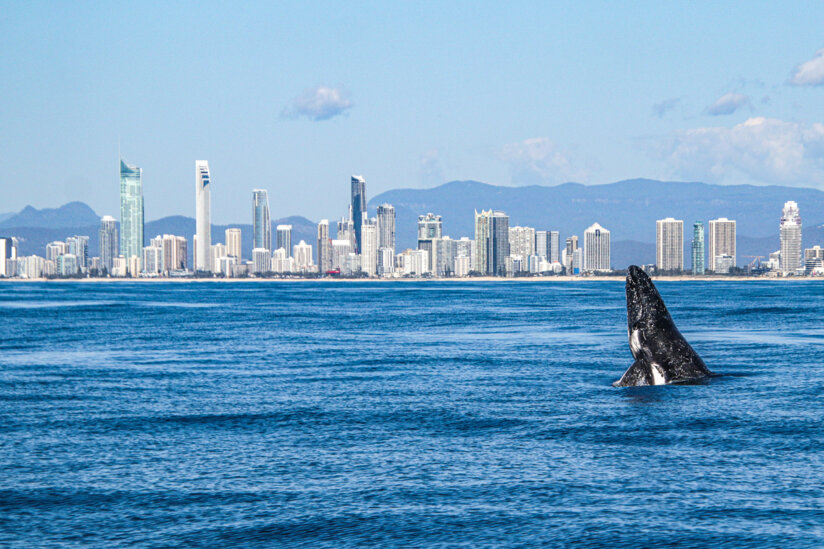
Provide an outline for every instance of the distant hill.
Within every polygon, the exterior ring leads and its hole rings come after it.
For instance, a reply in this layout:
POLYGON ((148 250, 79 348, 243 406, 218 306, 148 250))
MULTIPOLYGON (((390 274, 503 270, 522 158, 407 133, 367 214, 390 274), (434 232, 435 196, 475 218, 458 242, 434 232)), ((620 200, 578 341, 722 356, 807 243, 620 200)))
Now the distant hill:
POLYGON ((454 181, 429 189, 398 189, 379 194, 369 201, 371 216, 380 203, 390 203, 396 208, 396 233, 399 248, 414 247, 417 216, 428 212, 443 215, 444 233, 456 238, 463 236, 474 237, 474 210, 491 209, 504 210, 510 217, 510 224, 560 231, 562 240, 574 233, 580 237, 588 226, 596 221, 611 231, 613 263, 616 268, 628 262, 651 263, 655 260, 655 221, 666 216, 684 220, 685 263, 690 266, 689 248, 693 221, 700 220, 707 226, 707 220, 725 216, 736 220, 739 239, 739 264, 746 264, 743 255, 764 255, 778 248, 778 224, 783 203, 789 199, 799 202, 803 218, 819 223, 806 223, 804 229, 804 245, 824 244, 824 233, 819 225, 824 216, 824 192, 808 188, 740 185, 728 186, 691 182, 666 182, 644 179, 636 179, 601 185, 585 185, 570 183, 554 186, 503 187, 472 181, 454 181), (651 251, 644 243, 653 244, 651 251))
POLYGON ((99 224, 100 218, 89 206, 82 202, 70 202, 58 208, 47 208, 38 210, 31 206, 27 206, 17 214, 11 214, 0 222, 0 229, 24 227, 41 228, 66 228, 85 227, 99 224))
POLYGON ((17 214, 13 212, 11 213, 6 213, 0 214, 0 223, 1 223, 5 220, 10 218, 16 215, 17 214))

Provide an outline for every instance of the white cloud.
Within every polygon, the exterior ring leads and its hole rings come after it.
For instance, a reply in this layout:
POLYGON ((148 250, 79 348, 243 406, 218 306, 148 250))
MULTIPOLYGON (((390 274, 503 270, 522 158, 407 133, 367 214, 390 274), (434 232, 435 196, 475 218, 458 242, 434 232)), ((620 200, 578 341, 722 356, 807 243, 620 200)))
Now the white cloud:
POLYGON ((670 98, 657 103, 652 106, 653 114, 660 118, 662 118, 666 114, 676 108, 680 101, 680 98, 670 98))
POLYGON ((437 148, 426 150, 419 158, 419 169, 422 182, 427 185, 436 185, 444 182, 443 172, 441 167, 440 152, 437 148))
POLYGON ((824 185, 824 123, 806 124, 758 117, 731 127, 707 127, 676 132, 657 147, 657 155, 671 167, 675 175, 682 178, 721 183, 753 183, 795 185, 799 186, 824 185))
POLYGON ((746 95, 737 93, 729 92, 720 97, 717 101, 705 109, 705 113, 712 116, 727 115, 734 113, 740 108, 745 106, 750 105, 750 100, 746 95))
POLYGON ((518 142, 505 145, 502 150, 501 157, 509 164, 513 174, 513 181, 518 182, 541 183, 562 183, 570 181, 584 181, 587 177, 586 171, 575 167, 570 159, 569 153, 562 150, 548 138, 540 137, 531 138, 518 142))
POLYGON ((314 121, 327 120, 344 113, 353 106, 346 92, 339 89, 323 86, 319 86, 308 90, 294 100, 291 107, 284 110, 281 116, 291 118, 306 117, 314 121))
POLYGON ((798 86, 815 86, 824 85, 824 48, 818 51, 813 59, 807 61, 798 66, 789 81, 790 84, 798 86))

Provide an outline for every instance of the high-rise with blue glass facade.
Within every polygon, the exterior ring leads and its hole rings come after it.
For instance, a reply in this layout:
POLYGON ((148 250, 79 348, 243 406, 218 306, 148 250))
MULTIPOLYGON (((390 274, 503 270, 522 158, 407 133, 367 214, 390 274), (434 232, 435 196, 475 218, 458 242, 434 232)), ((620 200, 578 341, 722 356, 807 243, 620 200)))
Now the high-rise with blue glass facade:
POLYGON ((137 257, 142 257, 142 250, 144 242, 144 207, 142 191, 142 169, 136 166, 131 166, 125 163, 121 157, 120 162, 120 188, 121 210, 120 245, 120 254, 126 258, 137 257))
POLYGON ((267 190, 259 189, 253 190, 253 231, 254 243, 253 248, 258 249, 265 249, 271 252, 272 248, 271 238, 272 240, 270 215, 267 190))
POLYGON ((351 178, 351 220, 353 222, 355 237, 356 248, 355 253, 360 253, 362 242, 361 230, 363 221, 363 216, 367 211, 367 206, 365 186, 365 180, 363 176, 353 175, 351 178))
POLYGON ((692 273, 695 275, 703 275, 705 272, 705 240, 704 227, 702 222, 696 221, 693 226, 692 257, 692 273))

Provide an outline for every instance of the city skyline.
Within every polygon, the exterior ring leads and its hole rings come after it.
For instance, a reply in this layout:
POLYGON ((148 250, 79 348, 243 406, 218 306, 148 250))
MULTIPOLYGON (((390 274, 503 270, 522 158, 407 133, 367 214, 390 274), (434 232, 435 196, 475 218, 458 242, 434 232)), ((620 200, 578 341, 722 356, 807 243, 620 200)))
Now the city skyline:
MULTIPOLYGON (((368 217, 366 179, 360 175, 351 175, 349 215, 340 219, 334 239, 329 233, 329 222, 323 219, 317 226, 316 252, 303 240, 293 247, 292 224, 277 224, 274 250, 262 246, 273 225, 268 213, 268 189, 252 190, 252 221, 253 243, 250 261, 244 261, 240 228, 227 228, 224 242, 214 242, 211 237, 211 176, 208 160, 196 160, 195 165, 195 191, 196 229, 192 241, 192 270, 193 274, 231 276, 274 273, 332 274, 373 276, 415 275, 448 276, 475 273, 496 276, 517 276, 521 273, 578 274, 611 272, 611 232, 596 221, 584 230, 580 248, 577 234, 566 239, 566 249, 555 255, 560 246, 559 232, 511 225, 509 216, 501 210, 475 211, 475 238, 444 236, 442 216, 431 212, 417 216, 417 248, 395 253, 395 209, 390 203, 379 204, 376 218, 368 217)), ((36 272, 42 263, 42 273, 69 276, 79 272, 102 272, 118 276, 161 275, 185 276, 189 270, 186 237, 170 234, 158 235, 132 255, 124 255, 137 247, 139 235, 143 235, 142 168, 127 164, 120 158, 121 214, 124 220, 119 257, 113 257, 118 226, 110 215, 100 219, 99 256, 89 260, 89 237, 76 235, 47 245, 45 258, 32 257, 33 265, 7 263, 17 261, 17 239, 6 239, 4 265, 6 275, 36 272)), ((780 219, 780 250, 769 253, 768 268, 779 268, 784 275, 806 274, 820 267, 816 249, 801 249, 801 219, 796 201, 786 201, 780 219)), ((670 217, 656 221, 656 262, 644 267, 667 273, 684 273, 683 221, 670 217)), ((724 217, 709 220, 709 272, 729 273, 738 266, 736 221, 724 217)), ((703 223, 695 222, 692 244, 693 274, 700 274, 704 261, 703 223)))

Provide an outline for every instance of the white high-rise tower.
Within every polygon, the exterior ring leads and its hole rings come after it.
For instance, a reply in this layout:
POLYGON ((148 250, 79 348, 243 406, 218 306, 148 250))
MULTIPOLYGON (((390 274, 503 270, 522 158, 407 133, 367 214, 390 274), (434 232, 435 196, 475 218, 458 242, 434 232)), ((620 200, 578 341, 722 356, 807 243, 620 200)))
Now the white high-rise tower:
POLYGON ((393 206, 389 204, 382 204, 377 207, 378 233, 379 233, 378 242, 378 248, 388 248, 392 250, 392 254, 394 257, 395 247, 395 210, 393 206))
POLYGON ((683 220, 677 220, 670 217, 668 218, 656 221, 656 265, 659 270, 665 272, 679 272, 683 270, 683 220))
POLYGON ((211 271, 210 253, 211 249, 210 204, 210 174, 208 161, 202 160, 196 160, 196 229, 197 241, 195 263, 195 271, 211 271))
POLYGON ((802 226, 799 208, 796 202, 792 201, 788 201, 784 205, 780 222, 780 268, 783 273, 795 273, 796 270, 803 267, 802 258, 802 226))
POLYGON ((719 269, 716 263, 717 258, 724 256, 730 256, 732 266, 736 266, 736 221, 725 218, 714 219, 709 221, 709 269, 714 272, 719 269))
POLYGON ((610 231, 604 228, 596 222, 584 231, 583 262, 583 269, 586 271, 607 271, 611 270, 610 239, 610 231))
POLYGON ((107 274, 111 274, 114 262, 114 258, 118 256, 118 232, 115 219, 111 216, 104 216, 101 220, 101 226, 99 230, 99 246, 101 262, 101 266, 105 267, 107 274))

